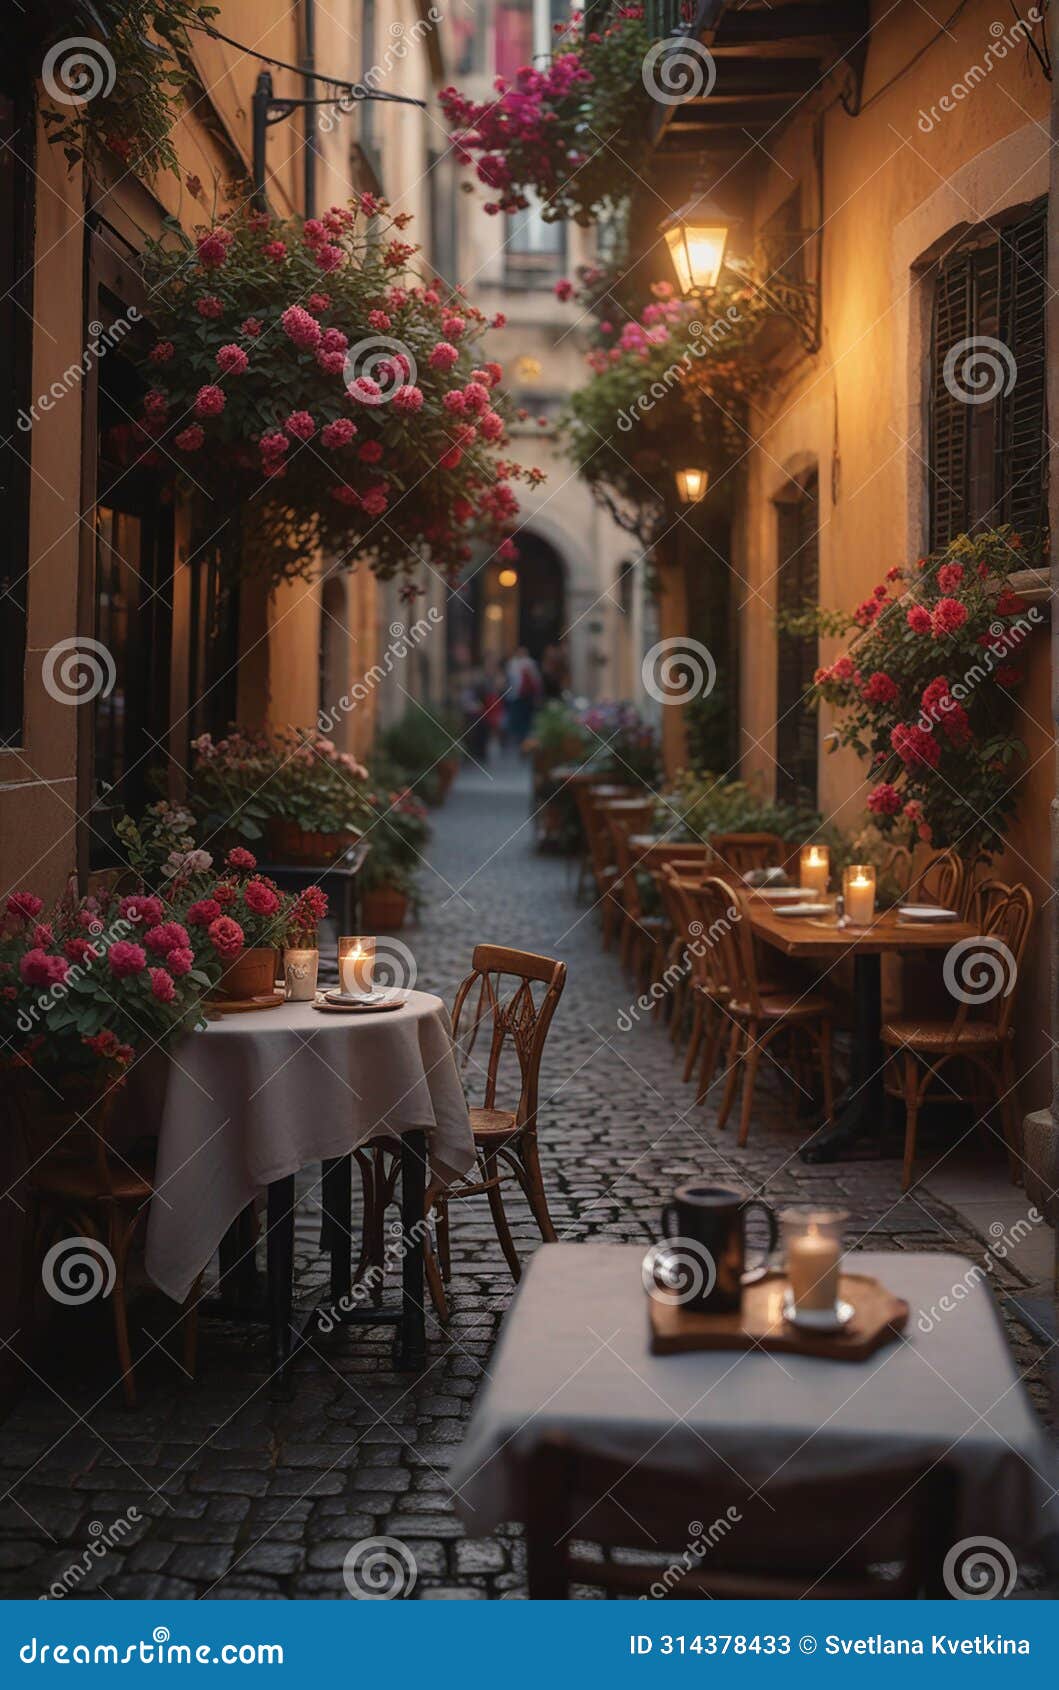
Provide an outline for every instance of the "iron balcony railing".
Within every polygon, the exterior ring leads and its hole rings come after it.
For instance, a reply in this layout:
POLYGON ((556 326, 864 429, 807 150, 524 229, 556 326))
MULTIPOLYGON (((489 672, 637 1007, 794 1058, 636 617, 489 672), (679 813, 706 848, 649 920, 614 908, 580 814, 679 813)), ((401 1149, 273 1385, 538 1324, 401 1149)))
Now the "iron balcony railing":
MULTIPOLYGON (((713 15, 719 11, 718 0, 644 0, 645 23, 653 38, 660 40, 683 34, 697 34, 704 25, 713 21, 713 15)), ((599 30, 614 7, 616 0, 590 0, 585 9, 585 32, 599 30)))

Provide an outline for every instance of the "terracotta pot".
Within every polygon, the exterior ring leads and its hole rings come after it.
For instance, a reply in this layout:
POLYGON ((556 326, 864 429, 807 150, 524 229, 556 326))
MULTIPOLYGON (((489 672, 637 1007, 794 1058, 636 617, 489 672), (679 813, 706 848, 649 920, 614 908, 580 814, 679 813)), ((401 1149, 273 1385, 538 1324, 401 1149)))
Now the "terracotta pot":
POLYGON ((406 918, 409 900, 405 893, 393 887, 381 887, 361 893, 362 913, 362 927, 369 931, 396 931, 402 927, 406 918))
POLYGON ((224 970, 211 995, 216 998, 228 1000, 240 1000, 272 995, 275 990, 277 963, 276 950, 271 947, 254 947, 245 950, 224 970))
POLYGON ((307 830, 292 822, 274 817, 269 824, 268 836, 270 852, 277 863, 318 867, 329 867, 361 837, 357 832, 329 833, 307 830))
POLYGON ((439 782, 438 805, 444 802, 459 770, 460 764, 459 760, 455 758, 447 758, 440 761, 436 766, 436 772, 439 782))

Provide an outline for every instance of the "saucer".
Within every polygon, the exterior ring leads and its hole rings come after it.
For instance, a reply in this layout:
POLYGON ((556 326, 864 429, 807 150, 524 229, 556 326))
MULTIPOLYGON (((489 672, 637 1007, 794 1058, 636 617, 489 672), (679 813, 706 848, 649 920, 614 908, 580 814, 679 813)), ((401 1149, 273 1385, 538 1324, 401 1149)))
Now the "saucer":
POLYGON ((824 1333, 836 1333, 846 1327, 853 1318, 855 1312, 852 1304, 841 1299, 830 1309, 796 1311, 792 1294, 789 1288, 783 1297, 782 1312, 785 1320, 799 1329, 824 1333))

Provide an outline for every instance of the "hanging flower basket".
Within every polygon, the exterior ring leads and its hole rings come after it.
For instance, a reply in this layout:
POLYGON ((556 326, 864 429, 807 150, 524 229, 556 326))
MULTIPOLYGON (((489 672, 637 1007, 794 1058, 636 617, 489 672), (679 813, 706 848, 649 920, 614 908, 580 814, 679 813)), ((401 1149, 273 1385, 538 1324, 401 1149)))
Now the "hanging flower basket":
POLYGON ((409 268, 419 249, 402 238, 408 216, 388 216, 383 203, 366 194, 318 219, 281 221, 243 209, 190 237, 175 225, 146 251, 145 276, 159 337, 144 359, 151 388, 145 395, 139 449, 159 443, 225 516, 237 509, 239 542, 228 547, 231 568, 280 580, 313 577, 321 552, 348 564, 362 555, 382 577, 404 576, 409 592, 426 562, 455 581, 476 538, 501 548, 519 507, 510 482, 543 478, 501 457, 507 438, 501 367, 475 350, 488 324, 483 314, 445 284, 409 268))

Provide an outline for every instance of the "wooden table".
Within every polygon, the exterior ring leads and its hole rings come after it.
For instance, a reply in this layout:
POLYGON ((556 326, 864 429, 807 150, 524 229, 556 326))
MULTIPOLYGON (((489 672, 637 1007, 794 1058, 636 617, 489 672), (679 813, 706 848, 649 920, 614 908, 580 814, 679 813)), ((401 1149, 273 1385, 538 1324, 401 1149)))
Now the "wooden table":
POLYGON ((785 918, 758 896, 751 901, 751 922, 755 936, 787 956, 832 964, 852 954, 854 967, 854 1019, 850 1085, 832 1126, 820 1132, 800 1153, 807 1163, 830 1162, 853 1140, 881 1130, 885 1105, 881 1027, 881 956, 945 950, 976 933, 974 926, 964 921, 932 922, 902 921, 894 910, 880 913, 869 927, 839 927, 835 915, 818 918, 785 918))

